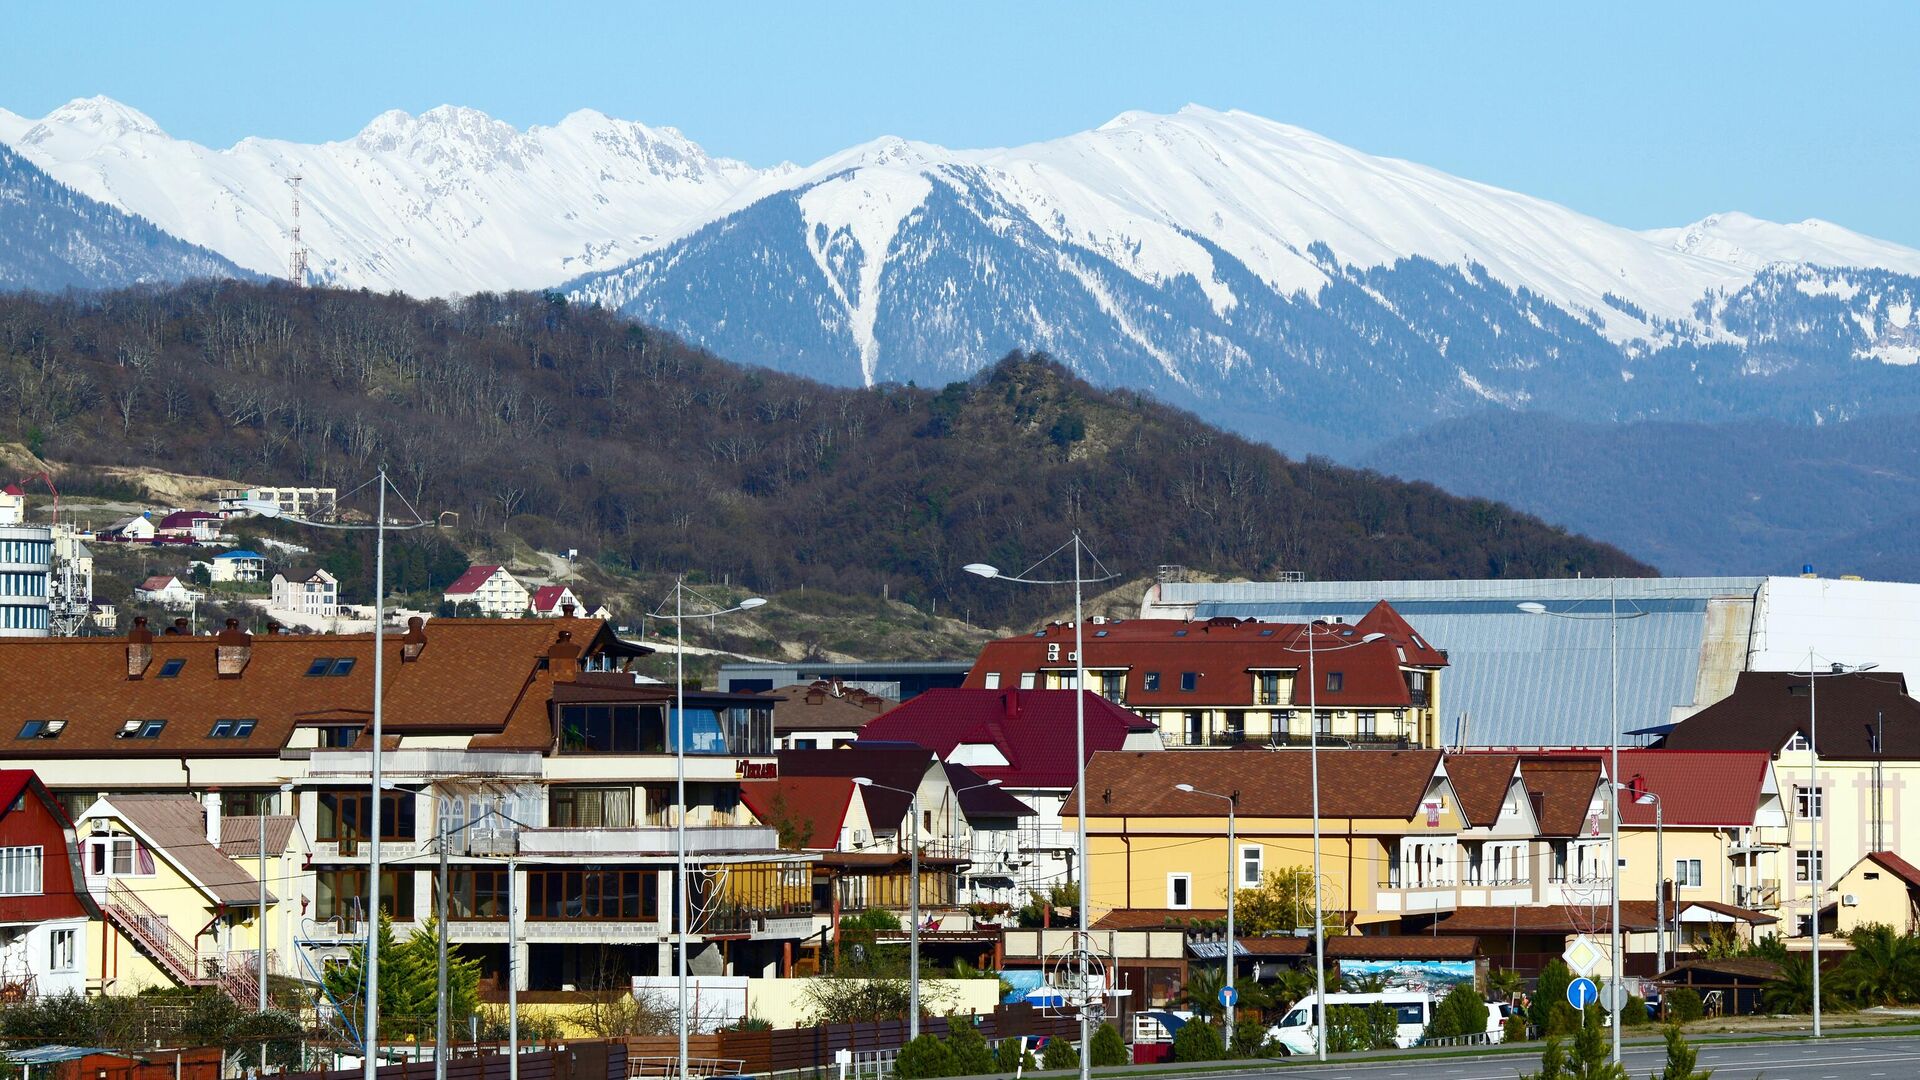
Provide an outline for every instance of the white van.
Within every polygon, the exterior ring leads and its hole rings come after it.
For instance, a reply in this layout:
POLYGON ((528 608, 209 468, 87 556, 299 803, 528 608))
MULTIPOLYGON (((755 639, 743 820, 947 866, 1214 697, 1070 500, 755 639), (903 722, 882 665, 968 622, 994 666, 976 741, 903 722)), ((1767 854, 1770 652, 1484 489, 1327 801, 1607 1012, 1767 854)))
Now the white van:
MULTIPOLYGON (((1379 993, 1329 993, 1326 999, 1328 1006, 1354 1006, 1364 1009, 1376 1003, 1384 1003, 1396 1013, 1395 1042, 1400 1049, 1414 1047, 1423 1035, 1436 1003, 1432 996, 1422 991, 1390 989, 1379 993)), ((1316 994, 1299 1001, 1283 1015, 1279 1023, 1269 1029, 1269 1037, 1287 1054, 1313 1055, 1317 1050, 1319 1014, 1316 994)))

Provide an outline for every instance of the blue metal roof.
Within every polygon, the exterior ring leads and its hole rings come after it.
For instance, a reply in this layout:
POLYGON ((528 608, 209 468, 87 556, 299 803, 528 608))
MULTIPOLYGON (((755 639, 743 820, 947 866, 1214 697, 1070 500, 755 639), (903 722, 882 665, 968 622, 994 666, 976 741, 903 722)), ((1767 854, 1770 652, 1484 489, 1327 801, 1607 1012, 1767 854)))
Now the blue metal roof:
POLYGON ((6 1051, 0 1054, 4 1059, 15 1063, 32 1066, 72 1061, 98 1054, 111 1054, 132 1059, 132 1055, 104 1048, 87 1048, 50 1044, 31 1048, 6 1051))
POLYGON ((241 558, 260 559, 265 558, 257 552, 244 549, 237 549, 224 552, 215 556, 215 559, 237 559, 241 558))
MULTIPOLYGON (((1289 622, 1335 617, 1354 621, 1381 599, 1390 602, 1424 638, 1448 653, 1449 665, 1438 684, 1443 740, 1452 745, 1606 745, 1611 727, 1608 582, 1602 579, 1461 581, 1168 584, 1161 586, 1161 605, 1193 604, 1193 618, 1225 616, 1289 622), (1553 612, 1578 618, 1543 617, 1519 611, 1518 603, 1538 602, 1553 612)), ((1623 732, 1668 723, 1673 706, 1692 704, 1710 598, 1755 596, 1766 579, 1754 578, 1621 579, 1615 583, 1620 614, 1640 616, 1619 621, 1619 721, 1623 732)))

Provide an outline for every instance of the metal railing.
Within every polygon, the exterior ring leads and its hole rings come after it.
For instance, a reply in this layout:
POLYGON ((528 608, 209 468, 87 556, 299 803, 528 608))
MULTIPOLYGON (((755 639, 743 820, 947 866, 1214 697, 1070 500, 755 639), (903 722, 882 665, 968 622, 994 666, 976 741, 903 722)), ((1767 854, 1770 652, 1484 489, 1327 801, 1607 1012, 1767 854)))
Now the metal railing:
MULTIPOLYGON (((679 1073, 679 1061, 677 1057, 629 1057, 627 1073, 628 1078, 653 1077, 676 1077, 679 1073)), ((745 1059, 696 1058, 690 1057, 688 1061, 688 1075, 694 1077, 740 1076, 744 1067, 745 1059)))
POLYGON ((110 880, 103 911, 118 929, 181 986, 218 985, 242 1005, 251 1005, 257 1001, 259 986, 254 969, 246 964, 224 963, 219 957, 200 958, 197 946, 180 935, 165 917, 156 913, 131 889, 117 880, 110 880))

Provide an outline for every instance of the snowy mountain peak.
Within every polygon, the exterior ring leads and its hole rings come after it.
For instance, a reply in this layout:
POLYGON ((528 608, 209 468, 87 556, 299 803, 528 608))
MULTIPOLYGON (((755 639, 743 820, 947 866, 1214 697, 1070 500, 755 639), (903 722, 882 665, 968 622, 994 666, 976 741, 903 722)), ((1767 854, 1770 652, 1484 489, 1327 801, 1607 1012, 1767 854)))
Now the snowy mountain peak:
POLYGON ((131 134, 164 136, 164 132, 153 119, 138 110, 105 96, 75 99, 57 108, 41 121, 50 128, 64 128, 86 132, 102 138, 111 138, 131 134))
POLYGON ((1793 223, 1777 223, 1736 211, 1714 213, 1683 227, 1647 230, 1640 235, 1672 250, 1728 264, 1752 273, 1779 263, 1818 265, 1875 267, 1905 274, 1920 274, 1920 250, 1872 238, 1827 221, 1812 218, 1793 223))

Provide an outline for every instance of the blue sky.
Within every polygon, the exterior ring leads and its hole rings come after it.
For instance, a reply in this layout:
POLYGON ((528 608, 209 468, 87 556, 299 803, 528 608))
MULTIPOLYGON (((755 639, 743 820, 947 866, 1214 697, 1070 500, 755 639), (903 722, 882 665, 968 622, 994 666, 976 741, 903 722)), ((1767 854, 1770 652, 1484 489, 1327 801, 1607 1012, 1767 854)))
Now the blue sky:
POLYGON ((1094 127, 1125 109, 1172 110, 1189 101, 1250 111, 1313 129, 1370 152, 1410 158, 1472 178, 1542 196, 1631 227, 1677 224, 1736 208, 1781 221, 1816 217, 1920 247, 1920 145, 1911 110, 1920 98, 1920 5, 1655 4, 1375 5, 1063 3, 892 4, 458 5, 388 0, 377 4, 42 5, 9 9, 9 43, 0 49, 0 107, 35 117, 73 97, 105 93, 145 111, 173 134, 222 147, 250 133, 308 141, 349 137, 379 111, 472 105, 519 126, 552 122, 577 107, 679 128, 714 152, 759 163, 803 161, 888 133, 955 146, 1007 145, 1094 127))

